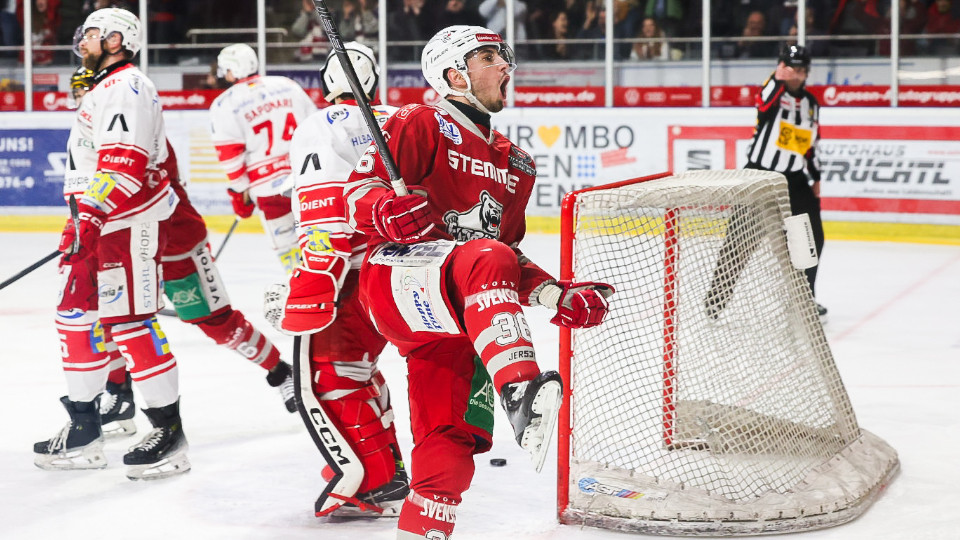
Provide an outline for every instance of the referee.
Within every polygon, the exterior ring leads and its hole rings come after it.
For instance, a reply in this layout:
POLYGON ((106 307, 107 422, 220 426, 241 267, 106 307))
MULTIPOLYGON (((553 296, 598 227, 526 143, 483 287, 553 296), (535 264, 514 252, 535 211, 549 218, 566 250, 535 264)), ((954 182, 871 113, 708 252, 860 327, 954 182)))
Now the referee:
MULTIPOLYGON (((756 99, 757 123, 749 149, 746 168, 780 172, 786 176, 792 215, 807 213, 812 227, 818 258, 823 250, 824 236, 821 218, 820 189, 820 169, 816 151, 819 140, 819 102, 804 86, 809 73, 810 55, 802 45, 790 45, 781 50, 776 69, 764 84, 756 99)), ((811 290, 815 295, 815 283, 818 265, 805 270, 811 290)), ((817 307, 820 317, 826 316, 827 309, 818 303, 817 307)))

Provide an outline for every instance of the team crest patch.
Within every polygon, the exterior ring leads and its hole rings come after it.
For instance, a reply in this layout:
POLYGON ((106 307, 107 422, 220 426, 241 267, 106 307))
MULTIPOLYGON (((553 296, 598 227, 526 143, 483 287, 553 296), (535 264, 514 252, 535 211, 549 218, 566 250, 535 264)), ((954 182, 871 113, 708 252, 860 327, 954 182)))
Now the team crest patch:
POLYGON ((455 144, 459 145, 463 142, 462 135, 458 127, 454 124, 443 119, 440 114, 435 112, 435 118, 437 119, 440 133, 450 140, 455 144))
POLYGON ((309 227, 306 233, 307 242, 305 246, 307 250, 317 253, 325 253, 333 251, 332 241, 331 240, 329 231, 319 229, 319 228, 309 227))
POLYGON ((446 225, 447 231, 454 239, 460 242, 484 238, 495 239, 499 238, 499 234, 503 211, 503 205, 491 196, 485 189, 480 195, 480 202, 465 213, 460 213, 452 210, 444 214, 443 220, 446 225))
POLYGON ((509 162, 512 167, 525 173, 532 176, 536 176, 536 171, 533 159, 530 155, 515 145, 511 147, 509 158, 509 162))
POLYGON ((349 111, 345 109, 336 109, 338 110, 329 111, 326 116, 327 120, 329 124, 333 124, 335 122, 345 120, 349 115, 349 111))

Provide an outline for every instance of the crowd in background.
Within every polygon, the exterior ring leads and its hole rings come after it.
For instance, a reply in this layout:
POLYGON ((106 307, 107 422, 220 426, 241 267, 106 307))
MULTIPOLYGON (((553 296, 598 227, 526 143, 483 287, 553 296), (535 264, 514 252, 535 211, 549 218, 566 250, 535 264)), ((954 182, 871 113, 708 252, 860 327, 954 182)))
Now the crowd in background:
MULTIPOLYGON (((604 57, 607 12, 603 0, 517 0, 514 4, 515 36, 519 57, 531 60, 598 60, 604 57)), ((615 0, 613 4, 614 56, 617 60, 674 60, 701 56, 702 16, 700 0, 615 0)), ((807 0, 805 13, 807 44, 815 57, 859 57, 889 54, 890 42, 880 36, 891 32, 891 0, 807 0)), ((711 44, 714 58, 772 58, 783 44, 794 42, 797 31, 797 0, 713 0, 711 11, 711 35, 719 40, 711 44)), ((379 0, 387 2, 387 31, 390 60, 415 62, 424 43, 440 28, 455 24, 484 26, 504 34, 507 20, 506 0, 379 0)), ((115 6, 138 12, 137 0, 0 0, 0 45, 11 47, 23 46, 24 1, 32 7, 31 39, 35 46, 71 44, 73 32, 89 12, 104 7, 115 6)), ((184 0, 148 0, 148 28, 151 44, 185 43, 189 29, 250 29, 256 28, 256 3, 251 0, 205 0, 197 3, 184 0)), ((900 55, 956 55, 960 50, 960 0, 899 0, 901 35, 919 36, 900 39, 900 55)), ((280 0, 267 3, 267 27, 278 28, 279 38, 270 44, 273 61, 308 62, 324 58, 330 49, 311 0, 280 0)), ((377 0, 328 0, 343 38, 374 45, 379 32, 377 0)), ((173 63, 198 54, 194 51, 156 50, 154 61, 173 63)), ((53 62, 55 50, 34 51, 33 63, 43 65, 53 62)), ((199 43, 237 39, 214 35, 192 39, 199 43)), ((22 60, 22 52, 0 52, 2 58, 22 60)))

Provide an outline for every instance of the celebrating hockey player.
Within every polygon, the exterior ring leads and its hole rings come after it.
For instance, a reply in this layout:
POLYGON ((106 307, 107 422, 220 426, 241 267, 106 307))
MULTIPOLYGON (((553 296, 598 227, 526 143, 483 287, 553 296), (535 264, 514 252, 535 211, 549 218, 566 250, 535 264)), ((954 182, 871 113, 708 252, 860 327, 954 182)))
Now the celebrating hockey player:
POLYGON ((288 275, 299 263, 299 253, 289 193, 291 189, 289 152, 290 142, 297 125, 316 110, 316 106, 297 83, 283 76, 259 76, 258 71, 259 62, 255 52, 249 45, 237 43, 224 48, 217 57, 218 74, 232 85, 214 101, 210 109, 212 124, 212 136, 219 160, 229 180, 228 190, 234 211, 239 218, 248 218, 259 208, 262 225, 288 275))
MULTIPOLYGON (((315 505, 316 515, 397 515, 409 489, 396 438, 387 384, 377 367, 377 360, 386 343, 360 304, 357 292, 360 264, 367 248, 366 237, 348 225, 342 194, 347 177, 372 140, 338 57, 331 53, 320 72, 325 98, 334 104, 311 115, 295 130, 289 155, 293 164, 298 237, 304 261, 285 284, 276 285, 266 294, 266 316, 280 331, 301 336, 295 340, 295 366, 300 372, 297 399, 306 427, 328 463, 324 470, 329 481, 315 505)), ((375 94, 379 73, 372 49, 352 41, 344 44, 367 100, 375 94)), ((371 110, 381 125, 397 109, 378 105, 371 110)))
POLYGON ((384 137, 403 179, 410 184, 410 195, 394 193, 380 149, 373 144, 358 162, 344 192, 353 227, 368 235, 368 253, 360 274, 360 296, 382 334, 407 357, 413 438, 411 490, 400 512, 398 539, 447 539, 454 527, 457 507, 474 474, 473 455, 490 450, 496 388, 520 445, 531 453, 537 471, 542 467, 561 403, 562 382, 557 371, 540 372, 523 306, 545 306, 558 311, 552 323, 572 328, 592 327, 603 322, 613 288, 605 284, 558 282, 524 256, 518 247, 525 234, 525 208, 537 175, 532 157, 491 128, 491 114, 503 110, 510 74, 515 68, 513 51, 491 30, 473 26, 452 26, 440 31, 427 44, 421 57, 424 77, 443 99, 438 106, 410 105, 401 108, 384 126, 384 137))
POLYGON ((44 470, 102 468, 106 465, 97 399, 104 389, 112 361, 121 353, 147 407, 144 411, 154 428, 123 457, 129 479, 160 478, 190 470, 180 415, 177 362, 155 315, 159 307, 160 256, 168 238, 167 220, 179 201, 168 181, 157 167, 167 159, 166 136, 156 87, 130 62, 141 47, 139 18, 124 9, 108 8, 92 12, 75 34, 74 52, 83 59, 83 66, 95 73, 96 86, 86 94, 77 112, 68 141, 68 149, 75 168, 64 184, 65 197, 76 197, 79 216, 66 222, 59 248, 64 254, 60 262, 61 292, 56 318, 69 394, 61 399, 71 419, 55 438, 35 444, 35 463, 44 470))
MULTIPOLYGON (((168 157, 159 168, 160 174, 168 179, 179 200, 168 222, 170 233, 161 258, 165 282, 164 293, 173 304, 179 318, 196 326, 214 341, 267 370, 267 381, 270 386, 277 387, 288 411, 296 412, 291 366, 280 359, 280 351, 238 311, 233 309, 209 246, 205 222, 191 203, 180 179, 174 149, 167 142, 168 157)), ((131 380, 122 356, 114 352, 105 393, 100 396, 100 410, 103 433, 106 438, 129 435, 135 432, 135 409, 131 380)), ((94 86, 94 72, 82 66, 71 77, 71 97, 74 108, 81 103, 83 96, 94 86)), ((75 178, 80 174, 73 160, 68 160, 67 178, 75 178)), ((106 338, 103 345, 115 352, 115 344, 106 338)))

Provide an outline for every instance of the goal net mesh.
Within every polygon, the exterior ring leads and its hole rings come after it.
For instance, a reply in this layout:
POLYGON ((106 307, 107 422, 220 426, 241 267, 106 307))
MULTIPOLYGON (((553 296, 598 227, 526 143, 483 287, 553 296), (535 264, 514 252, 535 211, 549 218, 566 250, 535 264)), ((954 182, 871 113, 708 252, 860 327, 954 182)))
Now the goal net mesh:
POLYGON ((880 481, 895 469, 896 455, 884 442, 860 429, 832 357, 805 276, 791 264, 783 222, 790 214, 785 179, 777 173, 743 170, 699 172, 578 194, 574 209, 573 271, 577 281, 602 281, 616 286, 608 319, 602 326, 575 332, 569 367, 571 392, 569 500, 564 521, 671 534, 705 532, 755 533, 825 526, 857 515, 849 509, 872 497, 880 481), (839 499, 822 492, 796 497, 805 485, 823 483, 832 459, 845 455, 841 476, 863 464, 847 462, 868 441, 868 463, 876 469, 854 478, 836 478, 837 485, 817 488, 839 492, 839 499))

